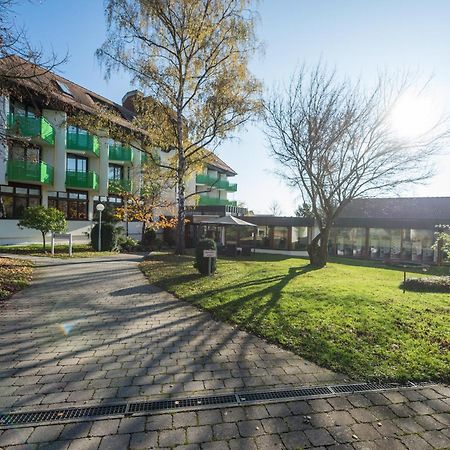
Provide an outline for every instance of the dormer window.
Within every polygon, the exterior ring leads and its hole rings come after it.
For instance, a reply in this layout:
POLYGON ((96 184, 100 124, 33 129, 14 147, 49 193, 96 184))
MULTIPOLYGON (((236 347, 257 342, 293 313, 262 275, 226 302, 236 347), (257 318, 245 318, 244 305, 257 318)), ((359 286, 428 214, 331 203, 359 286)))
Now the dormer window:
POLYGON ((60 91, 65 94, 71 97, 73 97, 73 95, 66 83, 63 82, 59 80, 55 80, 55 82, 60 91))

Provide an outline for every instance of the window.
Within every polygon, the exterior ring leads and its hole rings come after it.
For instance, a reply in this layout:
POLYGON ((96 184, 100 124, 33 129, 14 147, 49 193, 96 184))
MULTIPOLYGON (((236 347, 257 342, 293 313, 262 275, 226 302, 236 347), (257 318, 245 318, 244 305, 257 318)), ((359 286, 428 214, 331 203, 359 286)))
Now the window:
POLYGON ((94 196, 94 211, 96 206, 96 205, 100 203, 104 204, 106 206, 114 207, 118 207, 123 205, 123 198, 119 196, 94 196))
POLYGON ((122 180, 123 178, 123 167, 119 165, 114 164, 110 164, 109 167, 109 180, 122 180))
POLYGON ((63 93, 71 97, 73 97, 73 95, 69 88, 67 84, 62 81, 58 80, 55 80, 55 82, 57 86, 60 90, 63 93))
POLYGON ((20 147, 16 146, 9 149, 9 160, 22 161, 37 162, 41 161, 41 151, 40 147, 20 147))
POLYGON ((33 106, 25 105, 16 102, 12 102, 10 106, 10 112, 17 116, 21 116, 25 117, 34 118, 39 115, 33 106))
POLYGON ((68 191, 66 192, 49 192, 48 197, 48 206, 56 208, 63 212, 64 212, 66 218, 70 220, 88 220, 88 196, 87 192, 79 191, 68 191))
POLYGON ((88 158, 72 154, 68 154, 67 156, 66 167, 67 172, 68 171, 81 172, 87 172, 88 170, 88 158))
POLYGON ((287 227, 280 227, 276 226, 272 229, 274 229, 274 233, 273 237, 274 247, 276 249, 286 249, 287 247, 288 230, 287 227))
POLYGON ((307 250, 308 242, 308 228, 306 227, 292 227, 292 233, 291 240, 292 248, 295 250, 303 250, 301 251, 307 250))
POLYGON ((24 209, 30 206, 37 206, 41 204, 41 192, 39 186, 13 185, 0 185, 0 218, 7 219, 19 219, 23 213, 24 209))

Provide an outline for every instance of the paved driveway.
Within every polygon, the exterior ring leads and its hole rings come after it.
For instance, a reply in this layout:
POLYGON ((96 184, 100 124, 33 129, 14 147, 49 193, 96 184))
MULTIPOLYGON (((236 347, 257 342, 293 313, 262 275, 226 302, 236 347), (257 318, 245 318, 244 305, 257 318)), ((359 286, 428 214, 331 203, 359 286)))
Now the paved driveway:
MULTIPOLYGON (((346 381, 343 376, 318 366, 229 325, 213 321, 209 315, 149 285, 137 267, 138 257, 120 256, 114 258, 61 260, 39 259, 32 285, 0 306, 0 408, 5 411, 25 411, 74 406, 106 404, 175 396, 192 396, 265 388, 341 383, 346 381)), ((420 412, 426 416, 436 415, 431 423, 400 426, 395 424, 395 442, 398 448, 407 448, 398 436, 427 432, 440 433, 434 437, 437 449, 446 442, 449 447, 450 393, 447 387, 440 386, 424 395, 417 392, 413 398, 402 396, 398 402, 387 397, 380 403, 359 399, 324 400, 182 413, 13 429, 4 430, 0 436, 0 448, 27 443, 26 448, 35 448, 40 443, 57 441, 52 448, 122 448, 167 448, 188 443, 196 448, 228 448, 291 448, 341 444, 356 445, 354 441, 372 441, 384 439, 378 421, 410 418, 420 413, 413 408, 405 418, 405 412, 367 416, 355 410, 398 403, 439 400, 420 412), (349 428, 339 441, 327 428, 340 426, 349 428)), ((417 442, 431 443, 418 435, 417 442)))

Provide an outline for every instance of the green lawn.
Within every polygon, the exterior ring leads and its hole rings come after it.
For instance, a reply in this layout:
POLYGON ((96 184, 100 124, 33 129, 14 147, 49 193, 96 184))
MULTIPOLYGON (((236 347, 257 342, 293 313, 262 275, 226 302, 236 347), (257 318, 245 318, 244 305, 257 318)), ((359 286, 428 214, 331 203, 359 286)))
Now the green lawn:
MULTIPOLYGON (((28 245, 10 245, 0 246, 0 253, 17 254, 21 255, 42 256, 51 256, 51 247, 48 243, 45 253, 42 247, 42 244, 30 244, 28 245)), ((117 252, 102 251, 102 252, 94 251, 90 245, 86 244, 75 244, 73 247, 73 256, 79 258, 117 255, 117 252)), ((64 258, 69 258, 69 248, 68 244, 55 245, 55 257, 64 258)))
MULTIPOLYGON (((450 294, 402 292, 400 285, 403 279, 403 272, 366 261, 341 260, 330 263, 325 269, 312 270, 305 259, 264 255, 255 255, 247 260, 222 259, 218 261, 218 272, 212 277, 200 277, 193 267, 193 258, 170 255, 160 255, 140 265, 149 281, 209 311, 218 319, 232 322, 269 340, 279 344, 323 366, 363 379, 396 380, 439 380, 450 381, 450 294)), ((429 273, 449 273, 447 269, 430 269, 429 273)))
POLYGON ((31 280, 32 276, 32 263, 28 261, 17 259, 0 257, 0 300, 4 300, 10 297, 11 295, 27 286, 31 280))

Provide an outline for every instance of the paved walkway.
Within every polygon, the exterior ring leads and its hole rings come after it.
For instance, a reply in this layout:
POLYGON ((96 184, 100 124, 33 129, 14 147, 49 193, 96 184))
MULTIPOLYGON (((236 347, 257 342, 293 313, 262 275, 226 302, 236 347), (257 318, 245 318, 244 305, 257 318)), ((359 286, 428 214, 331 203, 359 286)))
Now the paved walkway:
MULTIPOLYGON (((182 396, 203 395, 272 387, 302 386, 312 384, 343 383, 346 377, 327 370, 229 325, 216 322, 207 314, 149 285, 137 267, 138 258, 120 256, 115 258, 58 260, 39 259, 34 281, 31 286, 0 306, 0 408, 7 411, 34 410, 182 396)), ((343 448, 450 448, 450 389, 443 386, 399 393, 357 395, 304 402, 292 402, 202 411, 34 427, 24 427, 0 431, 0 448, 49 448, 47 443, 53 442, 51 448, 169 448, 187 444, 184 448, 307 448, 343 444, 343 448)))

